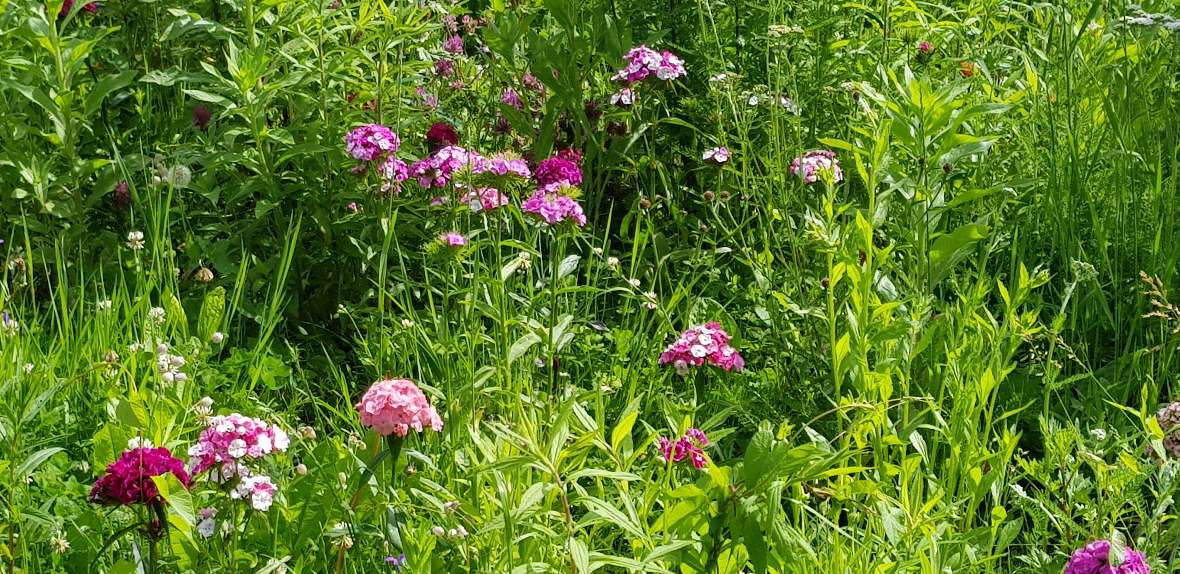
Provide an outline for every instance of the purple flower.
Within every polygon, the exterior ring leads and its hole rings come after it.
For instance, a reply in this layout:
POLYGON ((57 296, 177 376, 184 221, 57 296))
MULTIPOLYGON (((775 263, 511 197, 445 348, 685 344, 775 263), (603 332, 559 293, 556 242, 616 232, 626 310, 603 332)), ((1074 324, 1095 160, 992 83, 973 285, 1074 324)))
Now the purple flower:
POLYGON ((833 182, 839 182, 843 180, 842 172, 835 153, 829 150, 813 150, 795 158, 790 166, 790 173, 802 179, 804 183, 809 184, 819 181, 821 172, 831 172, 833 182))
POLYGON ((399 571, 407 564, 407 560, 404 554, 401 554, 397 556, 389 556, 385 558, 385 562, 395 568, 399 571))
POLYGON ((366 124, 353 129, 345 138, 346 150, 356 159, 362 161, 373 161, 387 154, 391 154, 397 151, 400 146, 400 140, 397 135, 384 125, 376 124, 366 124))
POLYGON ((574 189, 570 183, 562 181, 544 186, 522 203, 522 210, 538 217, 549 225, 557 225, 569 219, 579 226, 584 226, 587 222, 582 208, 578 202, 569 195, 574 189))
POLYGON ((631 88, 623 88, 610 96, 610 102, 612 105, 623 106, 629 106, 633 104, 635 100, 635 94, 631 88))
POLYGON ((1106 540, 1096 540, 1075 551, 1070 558, 1064 570, 1064 574, 1150 574, 1151 568, 1147 563, 1143 553, 1127 548, 1121 562, 1117 564, 1112 564, 1110 555, 1111 543, 1106 540))
POLYGON ((534 174, 539 188, 562 182, 566 182, 573 186, 581 185, 583 178, 582 172, 575 161, 559 156, 554 156, 539 162, 534 174))
POLYGON ((453 63, 447 59, 439 59, 434 62, 434 71, 435 75, 443 78, 448 77, 453 73, 453 63))
POLYGON ((524 104, 519 94, 515 90, 508 88, 503 91, 500 100, 501 102, 518 110, 524 110, 524 104))
POLYGON ((724 164, 730 159, 730 150, 726 147, 716 147, 705 151, 702 156, 702 160, 707 161, 712 161, 718 164, 724 164))
POLYGON ((701 469, 708 465, 702 448, 710 444, 704 432, 696 428, 689 428, 682 437, 674 442, 664 436, 659 438, 659 449, 664 460, 671 463, 678 463, 686 459, 697 469, 701 469))
POLYGON ((464 50, 464 46, 463 39, 457 35, 452 35, 445 39, 443 46, 443 49, 447 52, 454 54, 462 54, 464 50))
POLYGON ((449 232, 443 233, 439 238, 440 243, 447 247, 456 248, 466 246, 468 242, 465 236, 457 232, 449 232))
POLYGON ((657 52, 644 45, 640 45, 629 50, 624 58, 628 64, 610 79, 623 82, 629 85, 653 77, 666 81, 685 76, 686 72, 682 59, 669 51, 657 52))
POLYGON ((209 109, 203 105, 199 104, 192 109, 192 125, 198 129, 202 130, 206 130, 211 120, 211 113, 209 109))

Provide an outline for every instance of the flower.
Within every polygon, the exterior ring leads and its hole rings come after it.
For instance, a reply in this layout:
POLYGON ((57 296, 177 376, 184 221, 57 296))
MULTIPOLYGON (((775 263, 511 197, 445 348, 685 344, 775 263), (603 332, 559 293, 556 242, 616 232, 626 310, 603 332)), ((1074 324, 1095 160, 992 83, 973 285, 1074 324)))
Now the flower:
POLYGON ((805 184, 810 184, 819 181, 821 173, 830 172, 833 182, 839 182, 844 179, 835 153, 829 150, 813 150, 795 158, 790 165, 790 172, 794 175, 801 178, 805 184))
POLYGON ((407 560, 404 554, 401 554, 397 556, 389 556, 385 558, 385 562, 389 564, 400 571, 405 564, 406 564, 407 560))
POLYGON ((467 243, 467 238, 460 233, 451 231, 453 232, 447 232, 440 235, 439 240, 444 246, 455 248, 464 247, 467 243))
POLYGON ((555 225, 567 220, 572 220, 579 226, 584 226, 587 222, 580 204, 570 196, 570 191, 576 189, 570 183, 562 181, 547 185, 538 190, 521 205, 522 210, 540 217, 546 224, 555 225))
POLYGON ((143 447, 124 451, 119 459, 109 465, 105 474, 96 481, 89 494, 89 501, 105 505, 130 505, 138 503, 157 503, 161 502, 159 493, 151 477, 169 474, 173 475, 187 488, 191 480, 185 470, 183 461, 172 456, 168 449, 143 447))
POLYGON ((635 96, 634 91, 630 88, 623 88, 614 93, 610 97, 610 102, 612 105, 623 106, 629 106, 633 104, 635 100, 635 96))
POLYGON ((166 318, 166 313, 164 309, 160 307, 151 307, 148 312, 148 319, 157 324, 163 324, 166 318))
POLYGON ((967 78, 971 77, 975 74, 977 67, 975 64, 969 61, 961 61, 959 65, 959 70, 962 77, 967 78))
POLYGON ((210 417, 196 444, 189 448, 188 454, 192 462, 193 473, 198 474, 220 464, 223 472, 236 473, 239 460, 247 458, 257 460, 277 451, 286 451, 290 443, 289 436, 278 425, 272 425, 260 419, 247 417, 238 413, 227 415, 210 417))
POLYGON ((70 550, 70 544, 60 531, 54 534, 50 541, 50 545, 54 553, 62 556, 70 550))
POLYGON ((113 194, 113 202, 116 207, 123 208, 130 206, 133 200, 129 187, 129 183, 125 180, 121 180, 115 186, 113 194))
POLYGON ((144 235, 142 231, 130 231, 127 236, 127 245, 131 250, 136 251, 143 249, 144 245, 144 235))
POLYGON ((200 283, 208 283, 213 281, 215 277, 213 271, 203 266, 201 266, 194 275, 194 280, 200 283))
POLYGON ((205 130, 209 126, 211 119, 211 113, 209 109, 203 105, 199 104, 193 108, 191 116, 192 116, 192 125, 198 129, 205 130))
POLYGON ((221 332, 214 332, 211 336, 210 340, 213 344, 218 345, 222 344, 225 339, 225 335, 221 332))
POLYGON ((530 73, 525 73, 521 79, 521 83, 528 89, 538 93, 544 93, 545 89, 543 85, 537 77, 530 73))
POLYGON ((704 468, 708 463, 702 449, 710 443, 704 432, 696 428, 689 428, 683 436, 675 441, 660 436, 658 447, 664 460, 671 463, 679 463, 687 458, 696 469, 704 468))
POLYGON ((216 530, 216 523, 214 519, 217 513, 217 509, 210 507, 206 507, 198 511, 198 516, 199 520, 197 524, 197 532, 205 539, 212 537, 216 530))
POLYGON ((521 158, 504 153, 499 153, 489 158, 484 162, 477 163, 473 172, 476 173, 488 173, 500 176, 504 176, 511 175, 526 179, 530 177, 531 173, 528 166, 528 162, 521 158))
POLYGON ((439 59, 434 62, 434 72, 436 76, 444 78, 450 77, 453 72, 453 62, 448 59, 439 59))
MULTIPOLYGON (((58 15, 59 18, 64 17, 69 14, 76 0, 65 0, 61 9, 58 15)), ((91 13, 96 13, 98 9, 98 2, 89 2, 82 6, 84 10, 91 13)))
POLYGON ((1163 444, 1166 451, 1175 457, 1180 457, 1180 402, 1173 402, 1166 405, 1159 410, 1156 415, 1156 419, 1164 434, 1163 444))
POLYGON ((653 76, 661 80, 670 80, 685 76, 686 72, 682 59, 669 51, 657 52, 644 45, 640 45, 629 50, 624 57, 627 65, 610 78, 613 80, 633 84, 653 76))
POLYGON ((388 153, 395 153, 400 146, 400 140, 397 135, 386 126, 378 124, 366 124, 353 129, 345 136, 346 149, 351 156, 360 161, 373 161, 388 153))
POLYGON ((919 57, 924 57, 928 56, 933 53, 934 49, 933 45, 927 41, 923 41, 918 44, 918 51, 919 57))
POLYGON ((3 311, 0 315, 0 327, 7 336, 15 335, 19 330, 19 323, 9 315, 8 311, 3 311))
POLYGON ((409 168, 405 162, 392 155, 388 155, 382 162, 379 167, 379 174, 383 181, 382 192, 392 192, 396 193, 400 192, 402 182, 409 178, 409 168))
POLYGON ((1140 552, 1127 548, 1120 564, 1112 564, 1110 555, 1111 543, 1107 540, 1096 540, 1075 551, 1071 556, 1064 570, 1064 574, 1150 574, 1151 568, 1146 562, 1144 554, 1140 552))
POLYGON ((705 151, 701 159, 707 161, 711 160, 720 165, 726 163, 730 157, 730 150, 726 147, 715 147, 705 151))
POLYGON ((424 135, 429 148, 432 154, 442 147, 457 145, 459 140, 458 134, 454 127, 446 123, 438 122, 431 125, 424 135))
POLYGON ((371 428, 380 435, 394 434, 402 438, 412 429, 418 433, 427 427, 437 432, 443 429, 443 421, 420 388, 412 381, 405 379, 385 379, 375 383, 366 391, 361 400, 356 406, 363 425, 371 428))
POLYGON ((485 187, 469 191, 463 196, 462 200, 470 206, 471 210, 475 212, 486 211, 490 211, 502 206, 507 205, 510 201, 508 197, 495 188, 485 187))
POLYGON ((462 38, 456 34, 451 36, 447 37, 443 44, 443 49, 447 52, 454 54, 462 54, 464 51, 464 43, 462 38))
POLYGON ((703 325, 692 327, 682 333, 676 341, 665 349, 659 358, 659 365, 673 364, 679 374, 685 374, 688 367, 695 367, 707 364, 715 366, 727 371, 736 370, 741 371, 744 367, 744 359, 729 343, 731 337, 715 321, 703 325))
POLYGON ((464 168, 474 173, 480 173, 486 169, 487 159, 476 153, 457 146, 447 146, 440 149, 431 156, 415 162, 409 166, 408 174, 416 179, 421 187, 427 188, 434 187, 443 188, 450 182, 455 173, 464 168))
POLYGON ((581 185, 583 178, 582 173, 576 161, 568 158, 558 155, 543 160, 538 164, 534 174, 538 187, 542 187, 561 182, 565 182, 573 186, 581 185))
POLYGON ((252 507, 256 510, 266 512, 273 502, 273 497, 277 490, 270 477, 262 475, 242 477, 230 495, 234 499, 249 499, 252 507))
POLYGON ((508 88, 503 91, 500 99, 501 103, 508 105, 518 110, 524 110, 524 104, 519 94, 513 88, 508 88))

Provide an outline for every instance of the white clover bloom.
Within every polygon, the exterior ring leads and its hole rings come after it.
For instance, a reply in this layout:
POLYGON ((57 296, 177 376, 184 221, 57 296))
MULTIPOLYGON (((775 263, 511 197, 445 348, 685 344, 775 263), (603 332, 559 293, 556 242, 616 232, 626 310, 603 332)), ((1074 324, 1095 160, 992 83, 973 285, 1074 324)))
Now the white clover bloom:
POLYGON ((130 438, 127 445, 128 450, 132 450, 138 448, 154 448, 154 443, 148 438, 139 436, 130 438))
POLYGON ((152 321, 157 324, 161 324, 165 321, 166 313, 164 309, 160 307, 152 307, 148 312, 148 318, 152 321))
POLYGON ((142 231, 130 231, 127 236, 127 246, 131 249, 135 251, 141 250, 144 246, 144 235, 142 231))

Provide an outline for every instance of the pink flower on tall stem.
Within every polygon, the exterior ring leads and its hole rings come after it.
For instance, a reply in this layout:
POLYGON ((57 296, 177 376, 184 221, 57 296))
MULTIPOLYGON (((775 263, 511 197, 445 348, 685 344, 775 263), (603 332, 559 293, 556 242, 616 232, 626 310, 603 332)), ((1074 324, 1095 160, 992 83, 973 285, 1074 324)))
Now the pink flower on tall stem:
POLYGON ((804 183, 809 184, 819 181, 822 173, 831 173, 831 182, 836 183, 843 180, 843 174, 836 156, 835 152, 828 150, 813 150, 795 158, 790 165, 790 173, 802 179, 804 183))
POLYGON ((640 45, 629 50, 623 59, 628 63, 610 79, 623 82, 629 85, 642 81, 650 77, 654 77, 666 81, 686 76, 686 70, 682 59, 669 51, 659 52, 651 49, 644 45, 640 45))
POLYGON ((674 441, 664 437, 659 437, 659 449, 664 460, 671 463, 678 463, 686 459, 697 469, 701 469, 707 466, 707 460, 702 449, 710 443, 704 432, 696 428, 689 428, 683 436, 674 441))
POLYGON ((372 161, 378 159, 386 154, 390 154, 396 152, 400 146, 400 140, 396 134, 386 126, 379 124, 366 124, 353 129, 345 138, 346 150, 356 159, 362 161, 372 161))
POLYGON ((690 367, 697 367, 708 364, 726 371, 736 370, 741 371, 745 364, 741 354, 729 344, 731 337, 717 322, 712 322, 689 328, 659 356, 659 365, 673 365, 678 374, 686 375, 690 367))
POLYGON ((586 218, 580 204, 569 195, 577 189, 564 180, 543 187, 522 203, 522 210, 536 216, 549 225, 556 225, 568 220, 573 222, 578 226, 585 226, 586 218))
POLYGON ((442 431, 443 421, 420 388, 412 381, 405 379, 386 379, 374 383, 366 392, 356 407, 363 425, 372 428, 378 435, 404 437, 411 431, 420 432, 428 428, 435 431, 442 431))

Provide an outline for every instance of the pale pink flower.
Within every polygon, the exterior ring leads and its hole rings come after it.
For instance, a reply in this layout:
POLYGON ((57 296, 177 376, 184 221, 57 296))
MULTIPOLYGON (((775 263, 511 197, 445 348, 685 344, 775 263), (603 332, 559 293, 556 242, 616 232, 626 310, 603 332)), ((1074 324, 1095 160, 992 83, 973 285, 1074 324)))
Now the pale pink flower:
POLYGON ((412 381, 404 379, 386 379, 374 383, 366 392, 356 406, 363 425, 371 428, 380 435, 394 434, 403 438, 411 429, 419 433, 426 428, 441 432, 443 425, 443 421, 420 388, 412 381))

